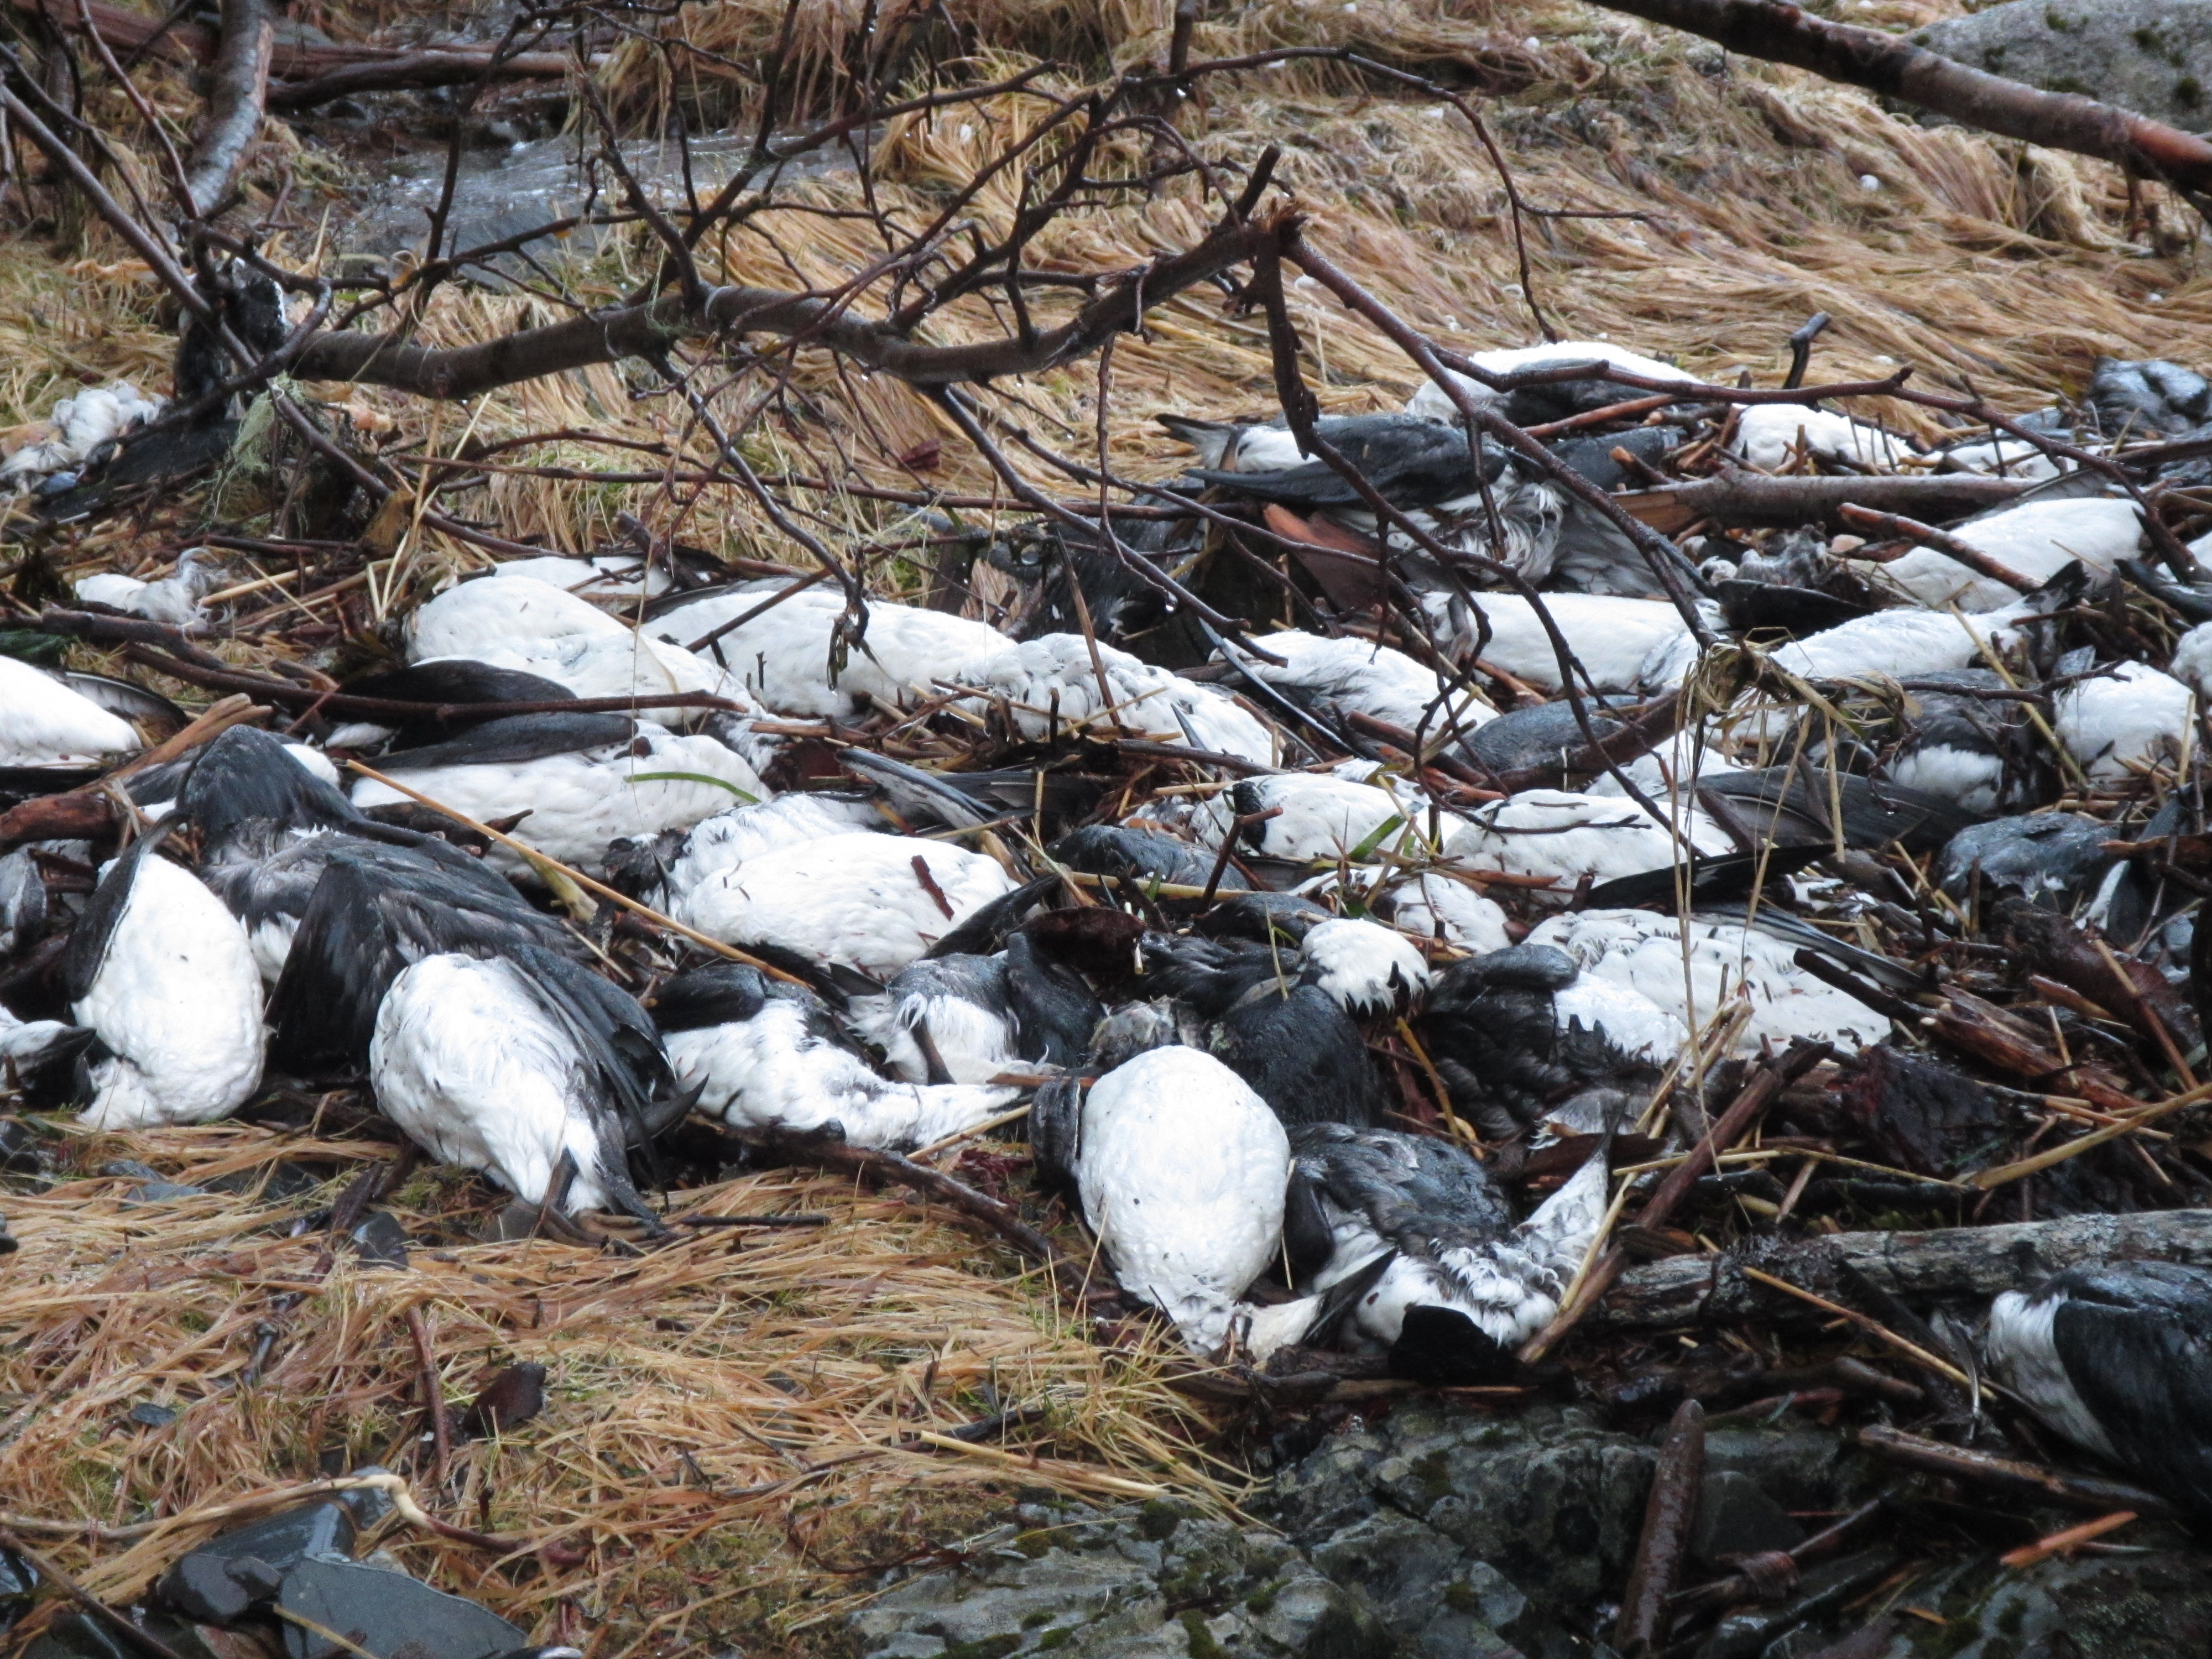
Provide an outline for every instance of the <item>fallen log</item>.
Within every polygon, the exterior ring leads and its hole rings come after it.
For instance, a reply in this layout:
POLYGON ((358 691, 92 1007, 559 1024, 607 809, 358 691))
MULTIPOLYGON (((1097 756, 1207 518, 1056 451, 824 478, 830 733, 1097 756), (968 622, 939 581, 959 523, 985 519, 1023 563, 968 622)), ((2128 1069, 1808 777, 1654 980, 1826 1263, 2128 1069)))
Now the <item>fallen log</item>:
POLYGON ((1990 1297, 2068 1266, 2139 1258, 2212 1267, 2212 1210, 2186 1210, 2115 1216, 2084 1215, 2046 1221, 1921 1231, 1844 1233, 1799 1242, 1765 1243, 1722 1255, 1676 1256, 1637 1267, 1623 1273, 1612 1292, 1584 1317, 1594 1328, 1645 1328, 1802 1316, 1805 1306, 1746 1277, 1743 1267, 1753 1267, 1848 1304, 1854 1299, 1845 1267, 1907 1303, 1990 1297))
POLYGON ((1713 477, 1692 483, 1623 494, 1615 498, 1629 514, 1662 533, 1675 534, 1703 519, 1746 526, 1790 526, 1817 521, 1833 530, 1847 528, 1841 511, 1846 505, 1918 519, 1954 517, 2010 503, 2032 486, 2021 480, 1969 474, 1892 477, 1775 477, 1726 469, 1713 477))

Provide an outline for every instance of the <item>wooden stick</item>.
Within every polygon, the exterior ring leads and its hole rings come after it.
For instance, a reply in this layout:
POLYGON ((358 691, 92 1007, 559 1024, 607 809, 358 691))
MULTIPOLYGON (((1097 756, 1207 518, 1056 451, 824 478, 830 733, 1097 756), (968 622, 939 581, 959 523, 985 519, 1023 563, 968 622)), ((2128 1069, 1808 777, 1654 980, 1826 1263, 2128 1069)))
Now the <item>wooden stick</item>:
POLYGON ((2032 1566, 2053 1555, 2068 1553, 2075 1547, 2118 1528, 2139 1518, 2134 1510, 2119 1510, 2049 1535, 2033 1544, 2009 1552, 2000 1558, 2001 1565, 2019 1571, 2032 1566))
POLYGON ((2166 1517, 2172 1513, 2172 1504, 2149 1492, 2100 1478, 2063 1475, 2039 1466, 1946 1444, 1878 1425, 1859 1429, 1856 1443, 1875 1455, 1936 1473, 2024 1493, 2100 1514, 2110 1514, 2118 1504, 2140 1514, 2166 1517))
POLYGON ((420 1304, 409 1306, 405 1317, 418 1360, 424 1404, 431 1425, 434 1439, 433 1486, 442 1489, 447 1478, 451 1450, 451 1427, 429 1332, 420 1304))
POLYGON ((1666 1635, 1670 1601, 1687 1555, 1692 1523, 1697 1514, 1705 1462, 1705 1412, 1693 1397, 1678 1406, 1656 1460, 1642 1531, 1613 1633, 1613 1644, 1625 1659, 1649 1659, 1666 1635))
POLYGON ((349 769, 393 789, 413 800, 504 845, 528 860, 556 870, 581 888, 729 959, 750 965, 777 981, 809 988, 803 979, 672 919, 519 841, 404 785, 358 761, 348 761, 349 769))
POLYGON ((0 1527, 0 1544, 23 1558, 46 1579, 55 1584, 101 1622, 118 1630, 127 1640, 156 1656, 156 1659, 183 1659, 176 1650, 144 1630, 91 1593, 70 1575, 5 1527, 0 1527))

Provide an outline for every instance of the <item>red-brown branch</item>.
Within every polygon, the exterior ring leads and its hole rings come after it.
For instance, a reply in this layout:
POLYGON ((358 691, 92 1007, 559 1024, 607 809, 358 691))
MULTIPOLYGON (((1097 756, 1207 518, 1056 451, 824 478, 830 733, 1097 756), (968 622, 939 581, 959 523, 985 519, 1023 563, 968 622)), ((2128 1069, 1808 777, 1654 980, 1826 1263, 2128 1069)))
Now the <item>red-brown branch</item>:
POLYGON ((1603 7, 1705 37, 1733 52, 1805 70, 1825 78, 1866 88, 2003 137, 2094 157, 2195 192, 2212 190, 2212 141, 2079 94, 2049 93, 1967 66, 1882 31, 1826 21, 1783 0, 1596 0, 1603 7))

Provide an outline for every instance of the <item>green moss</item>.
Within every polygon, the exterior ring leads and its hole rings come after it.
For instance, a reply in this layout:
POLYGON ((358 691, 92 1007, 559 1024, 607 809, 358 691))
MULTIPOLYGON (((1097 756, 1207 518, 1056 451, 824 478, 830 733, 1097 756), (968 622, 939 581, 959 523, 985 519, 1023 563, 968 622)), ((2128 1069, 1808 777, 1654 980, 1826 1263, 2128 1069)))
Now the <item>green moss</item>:
POLYGON ((1033 1629, 1050 1623, 1055 1614, 1051 1610, 1039 1609, 1025 1616, 1022 1621, 1022 1628, 1033 1629))
POLYGON ((2173 95, 2177 102, 2188 108, 2197 108, 2203 102, 2204 92, 2201 82, 2194 76, 2185 76, 2175 82, 2173 95))
POLYGON ((1412 1464, 1411 1471, 1425 1502, 1434 1504, 1450 1495, 1453 1489, 1448 1454, 1440 1450, 1425 1454, 1412 1464))
POLYGON ((1446 1606, 1454 1612, 1468 1615, 1474 1615, 1480 1610, 1480 1601, 1474 1589, 1463 1580, 1455 1579, 1443 1589, 1442 1599, 1446 1606))
POLYGON ((1247 1597, 1244 1603, 1247 1609, 1255 1613, 1263 1615, 1271 1611, 1277 1601, 1280 1587, 1279 1580, 1264 1585, 1247 1597))
POLYGON ((1181 1620, 1186 1632, 1188 1649, 1191 1659, 1227 1659, 1226 1652, 1206 1626, 1204 1615, 1194 1608, 1181 1614, 1181 1620))
POLYGON ((1049 1534, 1041 1529, 1031 1529, 1019 1533, 1013 1541, 1016 1548, 1031 1559, 1040 1559, 1053 1548, 1053 1540, 1049 1534))
POLYGON ((969 1642, 948 1644, 944 1651, 944 1659, 1002 1659, 1022 1644, 1022 1638, 1013 1634, 1001 1634, 977 1638, 969 1642))
POLYGON ((1178 1507, 1168 1500, 1155 1498, 1146 1502, 1139 1511, 1138 1528, 1141 1536, 1150 1541, 1161 1542, 1172 1536, 1183 1517, 1178 1507))
POLYGON ((1062 1626, 1046 1631, 1037 1642, 1036 1650, 1041 1652, 1052 1651, 1066 1645, 1073 1639, 1073 1627, 1062 1626))

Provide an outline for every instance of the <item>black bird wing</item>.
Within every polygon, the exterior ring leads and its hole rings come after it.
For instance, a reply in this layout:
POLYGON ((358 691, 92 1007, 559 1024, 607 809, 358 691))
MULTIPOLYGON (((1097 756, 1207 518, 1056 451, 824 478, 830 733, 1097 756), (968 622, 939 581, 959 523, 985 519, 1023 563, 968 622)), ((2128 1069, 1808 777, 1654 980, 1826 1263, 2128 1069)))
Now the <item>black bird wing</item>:
POLYGON ((562 953, 577 948, 559 921, 532 908, 512 887, 452 848, 389 848, 368 842, 334 854, 307 903, 269 1006, 272 1061, 298 1073, 365 1061, 378 1007, 399 971, 425 957, 454 951, 478 957, 507 956, 526 945, 562 953))
MULTIPOLYGON (((1052 857, 1073 870, 1103 876, 1149 879, 1188 885, 1203 885, 1211 873, 1213 859, 1193 846, 1161 832, 1108 824, 1094 824, 1071 830, 1048 848, 1052 857)), ((1243 880, 1232 869, 1224 874, 1224 887, 1232 890, 1243 888, 1243 880)))
POLYGON ((1514 1226, 1514 1216, 1482 1165, 1455 1143, 1384 1129, 1359 1130, 1333 1123, 1302 1126, 1291 1133, 1297 1166, 1341 1210, 1364 1216, 1377 1234, 1401 1249, 1426 1255, 1434 1245, 1475 1245, 1501 1237, 1514 1226))
POLYGON ((381 770, 419 770, 447 766, 520 763, 536 759, 629 743, 635 729, 630 716, 617 713, 556 713, 509 716, 485 721, 441 742, 385 755, 378 764, 381 770))
MULTIPOLYGON (((175 782, 175 817, 197 827, 207 840, 220 840, 243 823, 265 822, 283 829, 350 828, 362 816, 339 790, 301 766, 276 737, 251 726, 239 726, 228 729, 192 753, 175 782)), ((168 780, 151 777, 143 783, 133 780, 132 796, 142 802, 160 799, 168 780)))
POLYGON ((72 1005, 88 994, 103 963, 141 868, 176 825, 173 817, 132 845, 112 865, 88 900, 70 934, 69 946, 62 964, 66 992, 72 1005))
MULTIPOLYGON (((1828 843, 1796 846, 1765 846, 1753 852, 1712 855, 1692 854, 1688 862, 1688 887, 1692 905, 1744 900, 1765 881, 1795 873, 1817 862, 1832 850, 1828 843)), ((1590 908, 1674 908, 1680 896, 1680 866, 1671 864, 1593 885, 1586 897, 1585 905, 1590 908)))
POLYGON ((1212 1024, 1207 1040, 1214 1055, 1238 1073, 1287 1125, 1329 1121, 1367 1127, 1380 1117, 1384 1103, 1378 1079, 1358 1028, 1333 999, 1316 987, 1298 984, 1285 997, 1267 987, 1212 1024))
MULTIPOLYGON (((442 705, 573 701, 575 693, 563 684, 523 671, 501 667, 471 659, 448 659, 428 661, 352 680, 343 687, 347 695, 375 699, 442 705)), ((471 720, 467 708, 452 708, 447 715, 448 723, 458 726, 471 720)))
POLYGON ((1699 779, 1697 787, 1727 799, 1762 840, 1811 838, 1832 848, 1839 836, 1849 848, 1879 848, 1899 841, 1910 853, 1923 854, 1938 850, 1958 831, 1983 819, 1945 798, 1853 774, 1784 766, 1699 779))
MULTIPOLYGON (((1487 446, 1479 469, 1464 434, 1457 428, 1410 417, 1361 417, 1373 424, 1349 430, 1322 428, 1322 434, 1376 489, 1400 507, 1423 507, 1467 495, 1498 478, 1507 461, 1504 451, 1487 446)), ((1364 504, 1358 493, 1324 462, 1314 459, 1289 468, 1263 471, 1194 471, 1190 477, 1243 495, 1263 501, 1310 507, 1364 504)))
POLYGON ((2147 1261, 2069 1271, 2057 1281, 2065 1296, 2054 1317, 2053 1335, 2069 1379, 2132 1473, 2201 1520, 2212 1520, 2212 1273, 2202 1268, 2147 1261))
POLYGON ((603 1099, 617 1115, 630 1144, 641 1144, 670 1126, 687 1109, 652 1019, 635 997, 567 956, 532 945, 520 945, 499 953, 517 969, 535 1001, 569 1034, 601 1088, 603 1099))

